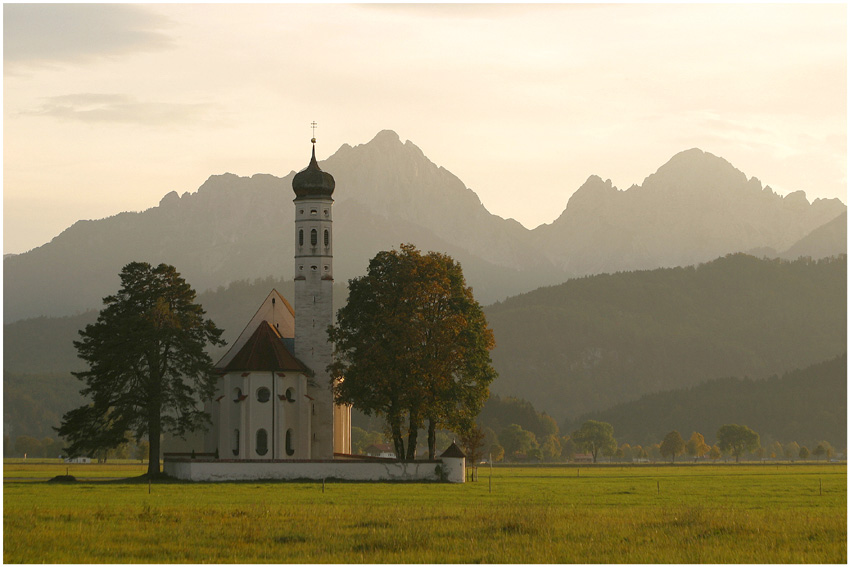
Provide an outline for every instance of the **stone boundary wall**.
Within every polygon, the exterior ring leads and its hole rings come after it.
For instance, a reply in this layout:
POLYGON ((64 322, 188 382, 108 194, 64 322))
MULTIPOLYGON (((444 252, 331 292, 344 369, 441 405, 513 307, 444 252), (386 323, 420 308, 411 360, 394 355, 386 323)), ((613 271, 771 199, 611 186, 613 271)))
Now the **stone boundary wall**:
POLYGON ((270 461, 200 460, 180 458, 165 458, 163 471, 170 476, 182 480, 214 482, 267 480, 334 479, 357 481, 433 481, 464 482, 465 476, 462 471, 454 471, 458 464, 455 459, 428 461, 400 462, 392 460, 382 461, 333 460, 311 461, 270 461), (443 471, 443 480, 439 475, 443 471))

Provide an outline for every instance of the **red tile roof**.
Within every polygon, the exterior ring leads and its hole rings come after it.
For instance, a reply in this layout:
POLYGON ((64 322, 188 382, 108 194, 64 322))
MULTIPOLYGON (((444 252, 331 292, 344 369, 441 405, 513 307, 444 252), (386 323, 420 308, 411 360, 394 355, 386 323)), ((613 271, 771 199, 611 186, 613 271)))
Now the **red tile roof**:
POLYGON ((286 347, 279 332, 265 320, 257 328, 250 338, 240 350, 221 371, 225 372, 238 371, 293 371, 309 373, 309 369, 294 356, 286 347))

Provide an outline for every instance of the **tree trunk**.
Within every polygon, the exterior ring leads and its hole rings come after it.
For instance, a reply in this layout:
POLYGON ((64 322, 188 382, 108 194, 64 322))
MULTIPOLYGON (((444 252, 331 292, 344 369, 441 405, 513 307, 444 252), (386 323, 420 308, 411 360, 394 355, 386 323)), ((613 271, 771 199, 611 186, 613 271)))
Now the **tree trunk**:
POLYGON ((409 460, 415 460, 415 454, 417 445, 418 431, 421 426, 421 418, 417 413, 411 412, 409 417, 408 436, 408 443, 406 459, 409 460))
POLYGON ((434 419, 429 419, 428 434, 428 444, 429 460, 436 460, 436 424, 434 419))
POLYGON ((161 417, 158 404, 152 404, 148 411, 148 434, 150 446, 149 447, 149 460, 147 474, 149 477, 160 474, 161 417))
POLYGON ((395 415, 390 419, 396 458, 400 460, 404 458, 404 444, 401 431, 401 425, 399 420, 395 415))

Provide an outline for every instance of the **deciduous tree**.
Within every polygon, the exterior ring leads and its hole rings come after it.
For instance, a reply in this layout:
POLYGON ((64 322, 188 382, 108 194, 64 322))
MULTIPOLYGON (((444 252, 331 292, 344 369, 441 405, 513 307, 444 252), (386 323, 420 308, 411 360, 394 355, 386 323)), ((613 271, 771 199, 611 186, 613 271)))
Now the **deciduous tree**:
POLYGON ((659 449, 662 456, 671 458, 671 463, 675 461, 675 456, 682 454, 685 450, 685 443, 679 432, 674 430, 667 434, 661 444, 659 449))
POLYGON ((541 452, 544 460, 549 461, 557 461, 561 456, 562 449, 558 435, 551 434, 546 436, 540 446, 541 452))
POLYGON ((760 444, 760 439, 758 434, 745 425, 732 424, 728 424, 720 427, 717 433, 718 446, 722 452, 730 452, 735 456, 736 462, 739 462, 740 456, 745 451, 753 451, 759 448, 760 444))
POLYGON ((820 460, 820 457, 824 457, 828 458, 832 457, 834 452, 832 446, 827 442, 822 440, 812 452, 812 455, 816 456, 817 460, 820 460))
POLYGON ((477 470, 478 463, 482 460, 484 446, 485 434, 484 430, 476 424, 469 428, 459 436, 460 443, 466 456, 467 465, 477 470))
POLYGON ((210 399, 214 393, 215 383, 211 360, 205 349, 207 344, 222 345, 221 332, 210 319, 204 319, 205 311, 195 301, 196 293, 173 267, 165 264, 154 267, 147 263, 133 262, 124 267, 120 273, 121 287, 117 294, 106 297, 97 321, 79 332, 82 340, 74 342, 79 357, 88 364, 89 370, 73 373, 87 385, 80 392, 91 399, 90 403, 65 414, 57 431, 70 442, 66 452, 71 456, 85 454, 92 456, 96 451, 112 449, 126 442, 125 432, 131 431, 136 439, 146 436, 150 443, 149 475, 159 473, 160 437, 165 431, 180 436, 209 424, 209 416, 198 406, 198 402, 210 399))
POLYGON ((783 449, 784 455, 788 459, 792 461, 799 456, 800 447, 798 443, 791 441, 785 445, 783 449))
POLYGON ((798 455, 801 460, 805 460, 809 457, 810 453, 807 447, 803 446, 801 446, 799 450, 798 455))
POLYGON ((716 444, 711 447, 711 448, 709 452, 709 458, 714 461, 718 460, 722 457, 722 453, 718 446, 716 444))
POLYGON ((382 251, 371 260, 366 275, 349 281, 349 301, 337 314, 337 325, 329 329, 329 337, 335 344, 336 360, 328 369, 334 378, 335 402, 351 404, 367 415, 379 415, 386 419, 398 456, 414 459, 418 432, 427 420, 429 457, 436 457, 436 430, 444 428, 459 434, 470 428, 488 395, 488 387, 496 375, 488 355, 494 344, 492 331, 488 328, 481 308, 466 285, 460 266, 448 256, 433 252, 423 255, 413 245, 403 244, 400 250, 382 251), (407 451, 401 434, 407 424, 407 451))
POLYGON ((700 458, 710 451, 710 448, 705 441, 703 435, 697 432, 693 432, 685 447, 686 452, 693 458, 700 458))
POLYGON ((575 431, 571 436, 572 440, 583 450, 590 452, 593 458, 593 463, 597 462, 598 453, 601 451, 605 454, 613 454, 617 447, 616 441, 613 435, 613 427, 610 423, 588 420, 582 424, 579 430, 575 431))
POLYGON ((534 434, 530 431, 525 430, 520 426, 516 424, 512 424, 499 433, 499 440, 505 452, 505 456, 511 460, 516 460, 522 455, 529 456, 532 450, 539 449, 538 443, 534 434))

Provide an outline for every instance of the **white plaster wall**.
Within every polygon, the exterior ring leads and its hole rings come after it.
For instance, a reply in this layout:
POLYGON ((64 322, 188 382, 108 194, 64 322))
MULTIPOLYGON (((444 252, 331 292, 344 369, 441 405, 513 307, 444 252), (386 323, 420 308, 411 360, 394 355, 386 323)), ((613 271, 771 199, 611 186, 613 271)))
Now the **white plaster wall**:
MULTIPOLYGON (((198 461, 183 459, 179 460, 166 460, 164 464, 164 472, 172 477, 185 480, 200 481, 275 480, 290 480, 307 479, 318 480, 330 478, 360 481, 440 481, 438 467, 446 467, 445 463, 435 461, 423 462, 399 462, 395 461, 379 462, 335 461, 297 462, 249 462, 198 461)), ((451 482, 464 482, 465 478, 462 472, 460 478, 451 482)))
POLYGON ((445 479, 447 482, 456 483, 461 483, 465 482, 466 475, 465 472, 465 458, 458 458, 442 457, 445 479))
POLYGON ((332 459, 334 450, 334 413, 331 387, 326 368, 332 362, 333 348, 327 337, 327 328, 333 321, 332 288, 333 284, 332 231, 332 198, 296 199, 295 204, 295 333, 295 356, 315 372, 310 381, 315 385, 308 387, 312 405, 310 413, 311 430, 308 438, 310 459, 332 459), (317 232, 317 245, 312 247, 310 234, 314 228, 317 232), (330 239, 329 246, 324 246, 324 230, 329 231, 330 239), (304 244, 299 245, 299 233, 304 230, 304 244))

